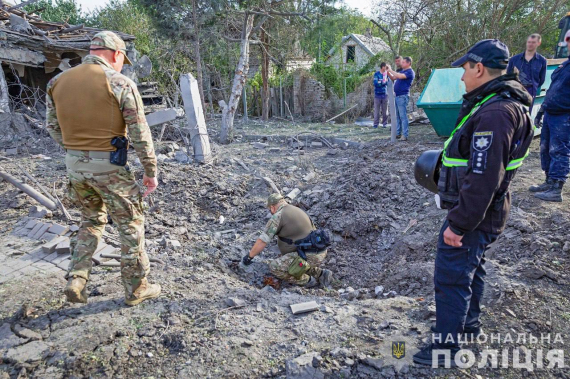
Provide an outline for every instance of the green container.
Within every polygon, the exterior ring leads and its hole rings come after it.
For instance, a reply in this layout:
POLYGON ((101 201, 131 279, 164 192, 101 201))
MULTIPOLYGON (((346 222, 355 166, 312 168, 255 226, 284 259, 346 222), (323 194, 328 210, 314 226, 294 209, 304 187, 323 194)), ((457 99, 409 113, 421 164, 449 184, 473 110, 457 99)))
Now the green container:
MULTIPOLYGON (((461 79, 464 70, 460 68, 433 69, 416 105, 424 110, 438 136, 448 137, 453 130, 457 120, 465 92, 465 86, 461 79)), ((545 94, 550 85, 552 72, 557 68, 559 64, 549 64, 547 69, 546 80, 535 100, 532 112, 533 118, 543 102, 545 94)))

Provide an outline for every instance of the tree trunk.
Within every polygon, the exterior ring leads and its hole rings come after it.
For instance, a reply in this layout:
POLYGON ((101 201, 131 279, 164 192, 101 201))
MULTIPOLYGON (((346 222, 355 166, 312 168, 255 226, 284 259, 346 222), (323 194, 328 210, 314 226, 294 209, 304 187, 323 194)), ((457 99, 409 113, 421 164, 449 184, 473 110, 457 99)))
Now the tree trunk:
POLYGON ((233 129, 234 116, 240 100, 242 89, 245 84, 249 67, 249 53, 250 45, 249 38, 253 28, 254 16, 253 14, 246 13, 244 20, 244 22, 240 44, 240 55, 235 73, 228 103, 222 105, 222 121, 220 135, 220 142, 226 144, 230 142, 230 135, 233 129))
POLYGON ((262 101, 262 120, 266 122, 269 118, 270 103, 269 80, 269 55, 267 49, 269 48, 268 44, 269 40, 267 33, 262 29, 261 34, 261 41, 262 65, 261 69, 262 85, 261 97, 262 101))
POLYGON ((198 87, 202 105, 202 109, 204 110, 204 114, 208 114, 205 105, 203 86, 203 82, 202 67, 200 51, 200 44, 199 25, 197 15, 197 7, 196 0, 192 0, 192 10, 194 38, 194 46, 196 66, 197 74, 196 78, 198 83, 198 87))

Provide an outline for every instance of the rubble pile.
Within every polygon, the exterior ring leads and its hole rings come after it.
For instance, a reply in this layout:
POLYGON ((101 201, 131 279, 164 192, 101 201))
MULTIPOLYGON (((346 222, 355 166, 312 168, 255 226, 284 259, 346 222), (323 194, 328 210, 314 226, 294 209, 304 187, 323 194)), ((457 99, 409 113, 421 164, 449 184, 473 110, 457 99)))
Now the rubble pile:
MULTIPOLYGON (((187 150, 184 142, 173 133, 155 147, 160 158, 158 190, 146 199, 145 224, 147 253, 157 264, 151 270, 151 279, 163 285, 163 296, 140 307, 124 308, 118 265, 95 265, 89 285, 89 304, 78 306, 65 303, 61 290, 65 284, 60 270, 51 276, 40 275, 48 258, 29 254, 47 243, 25 236, 17 240, 14 232, 33 226, 25 217, 39 218, 42 224, 72 225, 80 219, 79 211, 64 197, 67 182, 63 154, 51 153, 51 159, 35 159, 19 153, 1 165, 8 173, 25 183, 16 161, 61 199, 74 220, 67 222, 59 210, 41 213, 31 198, 10 186, 0 186, 0 263, 24 265, 23 259, 39 258, 15 280, 0 284, 0 372, 46 377, 159 375, 169 377, 210 377, 229 373, 236 377, 424 377, 468 374, 474 377, 497 376, 496 369, 474 366, 466 371, 449 371, 415 366, 405 360, 391 360, 391 341, 405 341, 408 359, 427 337, 434 316, 433 273, 437 236, 446 212, 436 209, 432 195, 414 183, 413 162, 420 153, 442 143, 425 126, 413 127, 409 143, 389 144, 387 131, 378 131, 373 141, 349 141, 344 133, 322 133, 330 147, 317 136, 296 138, 305 144, 292 147, 293 139, 302 129, 273 128, 283 136, 269 135, 272 124, 236 130, 244 137, 230 145, 216 147, 211 163, 198 165, 177 158, 187 150), (276 190, 291 198, 291 202, 306 210, 318 226, 331 230, 334 241, 323 267, 334 271, 333 290, 292 287, 268 276, 267 260, 279 255, 273 243, 247 267, 238 264, 251 247, 270 215, 264 204, 268 195, 276 190), (295 315, 301 307, 306 313, 295 315)), ((565 337, 570 329, 567 307, 570 216, 563 204, 543 204, 525 190, 540 178, 537 140, 513 184, 513 209, 506 231, 486 253, 487 284, 484 299, 483 328, 490 333, 562 333, 565 337)), ((117 246, 117 226, 107 224, 104 237, 105 243, 117 246)), ((134 154, 128 154, 132 171, 140 178, 143 171, 134 154)), ((520 376, 520 369, 501 369, 500 376, 520 376)), ((539 377, 555 376, 560 370, 546 368, 539 377)), ((473 349, 504 348, 490 342, 473 349)), ((563 348, 555 343, 544 344, 544 349, 563 348)))

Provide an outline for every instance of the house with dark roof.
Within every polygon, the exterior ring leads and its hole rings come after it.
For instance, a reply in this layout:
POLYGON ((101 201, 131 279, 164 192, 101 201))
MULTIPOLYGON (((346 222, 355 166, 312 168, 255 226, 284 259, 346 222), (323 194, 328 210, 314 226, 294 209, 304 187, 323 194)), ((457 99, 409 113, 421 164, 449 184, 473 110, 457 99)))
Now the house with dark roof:
POLYGON ((379 53, 384 52, 389 52, 390 50, 389 46, 380 38, 369 35, 354 34, 350 34, 343 37, 340 43, 334 47, 329 51, 328 56, 324 62, 330 65, 333 65, 338 68, 349 65, 360 68, 367 64, 370 59, 379 53))

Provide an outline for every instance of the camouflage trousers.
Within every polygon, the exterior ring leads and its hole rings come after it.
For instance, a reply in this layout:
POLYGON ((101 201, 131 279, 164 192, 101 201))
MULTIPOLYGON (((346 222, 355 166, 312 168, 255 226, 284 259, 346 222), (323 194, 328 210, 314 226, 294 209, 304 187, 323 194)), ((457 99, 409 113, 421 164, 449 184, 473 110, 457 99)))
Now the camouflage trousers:
POLYGON ((296 285, 304 285, 308 283, 311 276, 318 279, 323 271, 319 267, 324 261, 327 255, 327 250, 317 254, 311 253, 307 253, 307 261, 311 267, 309 270, 298 279, 288 273, 288 269, 294 259, 298 257, 298 253, 296 252, 288 253, 270 261, 269 266, 270 272, 276 277, 280 279, 296 285))
POLYGON ((77 276, 88 280, 92 267, 92 257, 99 243, 108 220, 108 213, 119 230, 121 245, 121 275, 127 298, 129 298, 140 285, 142 279, 146 277, 151 269, 148 257, 144 249, 144 220, 142 200, 139 186, 135 181, 134 175, 129 171, 128 166, 123 167, 111 164, 108 159, 96 159, 73 155, 69 151, 66 158, 69 181, 69 195, 71 200, 81 208, 82 218, 82 224, 75 238, 71 243, 72 251, 72 257, 66 278, 77 276))

